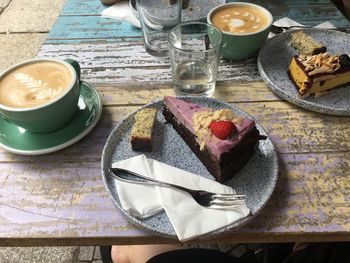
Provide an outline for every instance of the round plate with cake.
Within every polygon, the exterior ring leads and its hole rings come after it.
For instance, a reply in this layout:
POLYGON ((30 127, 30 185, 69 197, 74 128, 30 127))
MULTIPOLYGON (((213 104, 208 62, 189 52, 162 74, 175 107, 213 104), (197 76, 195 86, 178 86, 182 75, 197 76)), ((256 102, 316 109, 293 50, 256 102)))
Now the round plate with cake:
MULTIPOLYGON (((292 59, 299 53, 291 46, 291 35, 300 30, 290 30, 275 36, 268 41, 261 49, 258 56, 258 69, 267 86, 278 96, 296 105, 309 110, 321 113, 340 116, 350 116, 350 68, 345 70, 336 71, 333 73, 321 73, 316 74, 311 78, 314 82, 318 78, 320 80, 317 88, 325 89, 328 84, 335 85, 338 81, 347 83, 336 88, 327 90, 327 92, 317 93, 315 95, 305 96, 301 95, 304 88, 301 86, 308 81, 301 80, 300 84, 301 88, 297 88, 294 80, 292 81, 289 74, 292 59)), ((327 48, 327 54, 339 56, 342 54, 350 54, 350 35, 345 33, 334 30, 317 29, 303 29, 302 31, 313 39, 327 48)), ((304 68, 298 72, 305 73, 305 68, 304 68)), ((305 87, 310 89, 313 87, 305 87)))
MULTIPOLYGON (((250 215, 228 226, 202 236, 203 239, 241 227, 248 222, 261 211, 270 197, 275 187, 278 175, 278 163, 276 151, 271 141, 262 127, 250 116, 235 106, 211 98, 179 97, 175 98, 167 97, 163 100, 151 103, 128 116, 116 126, 110 135, 105 145, 102 156, 102 177, 109 194, 117 208, 134 224, 144 229, 168 238, 178 238, 169 219, 164 211, 145 219, 139 219, 129 213, 122 208, 119 198, 115 180, 108 175, 106 169, 111 168, 113 163, 143 154, 147 157, 201 176, 209 178, 214 180, 213 173, 217 181, 223 181, 227 185, 232 186, 238 193, 246 195, 246 203, 250 211, 250 215), (176 110, 187 103, 188 107, 185 112, 193 111, 201 107, 210 108, 216 112, 225 108, 236 116, 241 116, 236 132, 237 137, 228 138, 246 137, 247 139, 236 158, 240 158, 246 155, 244 151, 252 151, 248 158, 231 179, 227 179, 225 172, 215 170, 205 164, 205 157, 203 161, 189 144, 194 142, 190 140, 185 142, 183 135, 190 137, 185 134, 180 135, 176 122, 169 122, 170 118, 177 115, 169 115, 169 108, 167 103, 171 100, 176 102, 182 100, 183 105, 172 107, 176 110), (133 151, 130 138, 135 122, 135 115, 145 108, 157 108, 153 133, 154 137, 152 151, 148 152, 133 151)), ((232 165, 229 169, 235 169, 232 165)))

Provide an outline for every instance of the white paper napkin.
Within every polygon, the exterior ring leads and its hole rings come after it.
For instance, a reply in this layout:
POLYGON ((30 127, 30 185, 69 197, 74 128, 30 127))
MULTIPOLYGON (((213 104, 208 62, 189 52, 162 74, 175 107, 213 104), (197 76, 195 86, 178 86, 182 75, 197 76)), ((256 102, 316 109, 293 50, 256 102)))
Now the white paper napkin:
MULTIPOLYGON (((297 22, 287 17, 284 17, 274 22, 273 25, 283 27, 295 26, 299 26, 302 28, 304 25, 297 22)), ((314 27, 317 28, 322 28, 327 29, 336 28, 336 26, 335 25, 328 21, 325 22, 320 24, 314 27)), ((269 38, 270 38, 276 35, 270 32, 269 34, 269 38)))
POLYGON ((107 18, 119 20, 123 20, 128 22, 132 25, 139 28, 141 27, 139 19, 135 16, 133 11, 130 7, 128 1, 121 1, 105 9, 101 12, 101 16, 107 18))
POLYGON ((290 26, 303 26, 303 25, 287 17, 283 17, 285 18, 282 18, 278 20, 273 23, 276 26, 281 26, 285 27, 290 26))
MULTIPOLYGON (((285 17, 278 20, 273 23, 276 26, 285 26, 283 27, 290 26, 298 26, 303 27, 304 25, 297 22, 287 17, 285 17)), ((337 28, 331 22, 327 21, 325 22, 320 24, 314 27, 317 28, 337 28)))
MULTIPOLYGON (((143 217, 153 215, 164 208, 169 219, 173 226, 180 241, 188 240, 227 226, 242 218, 246 217, 250 212, 249 208, 244 204, 232 210, 217 210, 205 208, 197 204, 190 195, 182 191, 165 187, 157 187, 128 183, 117 180, 117 189, 121 204, 128 212, 137 217, 143 217)), ((145 155, 141 155, 115 163, 111 166, 127 169, 150 177, 159 179, 166 182, 173 183, 194 189, 201 189, 221 193, 235 193, 232 188, 208 179, 145 157, 145 155)))

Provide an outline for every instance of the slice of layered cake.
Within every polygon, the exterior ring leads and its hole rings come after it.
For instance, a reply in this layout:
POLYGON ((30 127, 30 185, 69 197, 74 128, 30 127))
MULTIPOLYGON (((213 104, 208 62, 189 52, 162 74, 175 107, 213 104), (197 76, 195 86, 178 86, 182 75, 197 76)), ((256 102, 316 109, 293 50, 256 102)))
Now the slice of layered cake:
POLYGON ((152 151, 152 138, 155 121, 156 115, 158 110, 154 108, 144 108, 136 113, 135 118, 135 122, 132 128, 130 136, 130 141, 132 150, 137 151, 148 152, 152 151))
POLYGON ((237 171, 243 167, 253 155, 257 148, 258 141, 261 138, 253 120, 241 116, 237 116, 229 109, 223 109, 217 110, 172 97, 164 97, 164 105, 163 114, 167 122, 171 123, 173 127, 192 150, 217 181, 223 182, 233 177, 237 171))
POLYGON ((339 56, 331 55, 327 53, 320 53, 320 54, 308 56, 301 55, 297 55, 293 57, 289 67, 288 75, 298 90, 301 95, 305 96, 313 94, 319 94, 346 84, 350 82, 350 57, 346 53, 339 56))
POLYGON ((322 44, 318 42, 306 34, 302 31, 298 31, 296 32, 291 34, 291 46, 297 50, 300 55, 313 55, 326 52, 327 48, 322 44))

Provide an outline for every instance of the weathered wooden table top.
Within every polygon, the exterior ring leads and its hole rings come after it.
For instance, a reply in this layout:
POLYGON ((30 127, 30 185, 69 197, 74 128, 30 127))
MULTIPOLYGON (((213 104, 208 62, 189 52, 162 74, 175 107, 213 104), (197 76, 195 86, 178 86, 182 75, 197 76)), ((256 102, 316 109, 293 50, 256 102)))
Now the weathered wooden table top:
MULTIPOLYGON (((37 57, 73 58, 80 62, 82 67, 82 79, 95 85, 102 98, 104 106, 101 119, 93 131, 77 143, 61 151, 41 156, 23 156, 11 154, 0 148, 0 246, 50 245, 77 245, 159 243, 174 242, 146 232, 134 226, 116 209, 108 195, 101 178, 100 163, 102 150, 108 136, 118 122, 141 105, 173 94, 168 59, 153 57, 144 52, 140 31, 123 22, 101 18, 99 14, 105 7, 97 0, 68 0, 61 14, 37 57)), ((210 242, 262 242, 346 240, 350 241, 350 138, 350 118, 329 116, 307 111, 281 100, 272 93, 261 80, 256 67, 256 58, 234 63, 222 61, 215 97, 237 105, 256 118, 267 131, 278 151, 280 168, 279 179, 273 196, 261 213, 248 225, 241 229, 210 240, 210 242)), ((314 25, 328 20, 339 26, 350 26, 348 22, 329 0, 291 1, 272 1, 255 1, 268 7, 276 19, 286 16, 305 24, 314 25)))

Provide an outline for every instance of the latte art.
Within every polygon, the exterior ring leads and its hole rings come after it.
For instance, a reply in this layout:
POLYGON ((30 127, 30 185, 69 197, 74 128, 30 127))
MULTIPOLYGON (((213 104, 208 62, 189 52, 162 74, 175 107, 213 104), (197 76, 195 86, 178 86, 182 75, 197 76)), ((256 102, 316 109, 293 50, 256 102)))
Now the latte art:
POLYGON ((214 13, 212 17, 212 23, 216 26, 222 31, 227 32, 238 34, 242 34, 255 32, 260 30, 268 25, 268 20, 265 14, 261 11, 255 8, 246 6, 230 6, 232 7, 223 8, 214 13))
POLYGON ((27 95, 33 99, 35 101, 40 101, 53 99, 61 93, 63 89, 61 86, 53 88, 48 86, 48 83, 41 80, 36 80, 29 76, 29 75, 22 73, 17 73, 13 76, 26 87, 28 88, 28 93, 27 95))
POLYGON ((25 65, 24 65, 6 74, 0 81, 0 103, 8 107, 23 108, 34 107, 48 102, 58 97, 70 86, 72 79, 71 73, 67 67, 59 63, 51 61, 44 61, 25 65))

